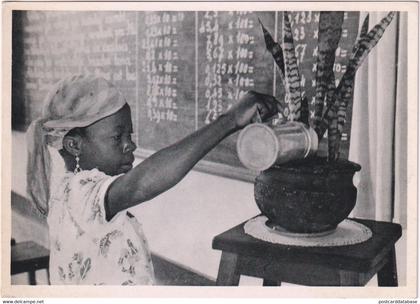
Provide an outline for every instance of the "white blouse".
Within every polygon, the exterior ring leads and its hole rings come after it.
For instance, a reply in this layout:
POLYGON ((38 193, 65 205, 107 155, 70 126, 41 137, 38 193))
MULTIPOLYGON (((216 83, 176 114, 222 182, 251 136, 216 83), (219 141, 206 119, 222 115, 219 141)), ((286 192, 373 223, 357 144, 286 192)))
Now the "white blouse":
POLYGON ((121 211, 108 222, 105 218, 104 200, 108 187, 118 176, 109 176, 98 170, 94 169, 82 171, 76 174, 70 172, 65 175, 52 194, 49 203, 48 221, 50 236, 50 278, 51 284, 70 284, 107 285, 149 285, 155 282, 150 253, 141 225, 133 215, 126 211, 121 211))

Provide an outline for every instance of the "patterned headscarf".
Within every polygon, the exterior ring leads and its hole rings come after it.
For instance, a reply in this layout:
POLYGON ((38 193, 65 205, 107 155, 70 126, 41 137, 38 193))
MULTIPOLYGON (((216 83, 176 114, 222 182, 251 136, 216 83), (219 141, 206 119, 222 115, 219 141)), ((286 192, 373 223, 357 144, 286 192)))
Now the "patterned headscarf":
POLYGON ((99 120, 115 113, 125 105, 126 101, 121 92, 110 83, 104 79, 96 76, 76 75, 64 79, 58 82, 47 95, 44 104, 42 117, 32 122, 27 131, 28 152, 27 173, 27 182, 28 192, 39 211, 45 216, 48 212, 48 201, 50 193, 51 161, 51 156, 48 150, 48 145, 58 150, 62 149, 62 142, 65 135, 72 129, 78 127, 86 127, 99 120))

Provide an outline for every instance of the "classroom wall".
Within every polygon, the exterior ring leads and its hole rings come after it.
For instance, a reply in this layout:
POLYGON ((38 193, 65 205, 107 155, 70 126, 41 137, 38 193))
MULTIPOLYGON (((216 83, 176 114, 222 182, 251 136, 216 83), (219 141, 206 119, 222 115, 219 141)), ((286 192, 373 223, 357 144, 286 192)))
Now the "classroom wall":
MULTIPOLYGON (((183 266, 212 279, 216 279, 220 256, 220 252, 212 249, 212 240, 214 236, 260 213, 253 199, 253 184, 199 172, 193 170, 176 186, 162 195, 131 210, 141 221, 151 249, 155 253, 183 266)), ((26 197, 26 146, 25 133, 14 131, 12 135, 12 191, 26 197)), ((18 241, 29 239, 34 239, 45 246, 48 246, 47 227, 34 218, 29 219, 13 212, 12 232, 18 241)))

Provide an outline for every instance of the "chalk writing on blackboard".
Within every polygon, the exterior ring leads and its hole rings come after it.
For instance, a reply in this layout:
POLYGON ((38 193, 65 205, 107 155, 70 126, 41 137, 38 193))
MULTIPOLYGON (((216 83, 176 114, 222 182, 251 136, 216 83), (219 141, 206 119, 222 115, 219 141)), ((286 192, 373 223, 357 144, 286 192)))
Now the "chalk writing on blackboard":
POLYGON ((253 63, 255 55, 252 47, 255 43, 254 36, 249 35, 249 30, 254 28, 254 20, 248 18, 249 12, 229 12, 228 15, 230 17, 226 28, 226 24, 219 24, 223 21, 217 16, 224 14, 221 12, 205 12, 202 16, 199 26, 199 35, 205 39, 205 52, 204 86, 205 92, 204 94, 206 103, 205 122, 207 124, 214 120, 242 96, 248 90, 254 88, 254 67, 253 63))
POLYGON ((177 111, 178 107, 176 102, 177 92, 178 50, 174 47, 178 46, 177 30, 176 23, 183 20, 183 13, 178 13, 172 16, 168 13, 163 13, 162 16, 158 15, 154 15, 146 16, 145 21, 147 28, 145 32, 145 37, 141 39, 141 48, 146 52, 145 56, 141 61, 141 71, 146 74, 146 98, 147 118, 151 121, 158 123, 163 120, 178 122, 178 116, 177 111))
POLYGON ((147 150, 154 151, 174 143, 195 130, 195 113, 194 74, 195 68, 191 60, 194 56, 195 49, 194 44, 194 31, 195 17, 194 12, 187 13, 183 12, 150 12, 138 15, 139 48, 138 53, 138 96, 139 112, 136 118, 139 122, 138 134, 139 138, 139 146, 147 150))
MULTIPOLYGON (((14 81, 19 87, 14 89, 16 98, 24 99, 19 103, 25 105, 25 124, 39 117, 43 100, 51 85, 60 79, 74 73, 94 74, 105 77, 121 89, 131 107, 135 133, 134 137, 143 155, 148 155, 177 141, 194 131, 212 122, 236 102, 248 90, 255 90, 267 94, 272 94, 280 99, 284 98, 284 91, 271 56, 265 48, 264 40, 258 20, 259 18, 277 41, 281 42, 282 12, 214 11, 147 11, 23 11, 13 15, 18 17, 20 43, 13 43, 21 49, 14 56, 15 63, 19 64, 20 73, 14 73, 14 81)), ((304 91, 309 100, 312 116, 315 91, 315 74, 316 68, 319 12, 300 12, 291 12, 292 31, 304 91)), ((359 12, 347 12, 344 17, 342 36, 337 50, 334 71, 338 82, 345 71, 352 45, 357 35, 359 12)), ((243 168, 236 154, 236 135, 234 134, 222 142, 205 157, 206 162, 229 173, 233 167, 240 173, 243 168)), ((343 134, 343 155, 347 155, 350 133, 351 105, 343 134)))
POLYGON ((28 120, 32 120, 40 115, 43 100, 52 84, 71 74, 80 73, 100 75, 108 79, 123 91, 132 108, 136 109, 135 87, 136 77, 136 60, 135 56, 136 50, 136 13, 132 12, 60 12, 30 11, 23 14, 23 30, 24 50, 23 59, 25 72, 23 82, 26 102, 30 110, 28 120))
MULTIPOLYGON (((247 90, 257 90, 272 95, 273 85, 273 68, 270 58, 263 45, 257 15, 251 12, 242 11, 240 12, 199 12, 197 21, 198 31, 198 65, 204 67, 198 70, 198 127, 201 127, 215 120, 222 113, 231 107, 247 90)), ((237 166, 241 165, 236 153, 236 144, 237 136, 233 135, 222 142, 206 157, 207 160, 237 166)), ((261 13, 260 16, 273 27, 273 13, 261 13)))

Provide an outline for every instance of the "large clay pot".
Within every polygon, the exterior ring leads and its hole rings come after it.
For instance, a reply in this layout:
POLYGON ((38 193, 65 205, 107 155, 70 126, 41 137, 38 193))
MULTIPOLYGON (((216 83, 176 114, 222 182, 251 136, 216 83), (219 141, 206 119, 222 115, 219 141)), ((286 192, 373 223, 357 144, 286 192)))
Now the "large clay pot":
POLYGON ((345 160, 330 162, 323 158, 309 158, 280 165, 276 165, 261 173, 255 180, 254 189, 255 200, 262 213, 267 216, 271 225, 280 227, 290 232, 301 233, 320 233, 332 230, 349 215, 356 203, 357 190, 353 183, 353 175, 361 169, 361 165, 345 160))

